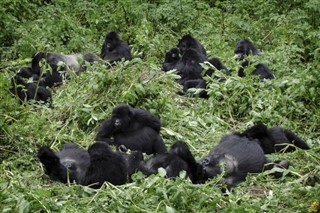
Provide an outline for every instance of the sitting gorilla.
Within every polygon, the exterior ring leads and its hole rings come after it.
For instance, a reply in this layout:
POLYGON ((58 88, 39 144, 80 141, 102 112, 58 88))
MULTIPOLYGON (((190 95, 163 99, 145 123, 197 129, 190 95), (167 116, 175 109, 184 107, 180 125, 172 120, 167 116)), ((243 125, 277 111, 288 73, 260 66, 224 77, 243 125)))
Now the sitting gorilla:
POLYGON ((81 183, 83 185, 89 186, 96 189, 101 187, 105 181, 109 182, 114 185, 118 185, 125 184, 128 178, 128 174, 127 165, 125 160, 119 152, 115 152, 111 149, 107 143, 97 142, 89 147, 88 152, 90 156, 90 164, 87 170, 81 183))
POLYGON ((70 55, 66 55, 58 53, 50 52, 39 52, 34 54, 32 58, 32 62, 31 66, 32 74, 38 75, 40 79, 40 85, 45 86, 52 87, 61 84, 63 79, 59 71, 73 70, 74 71, 83 71, 86 67, 85 62, 92 63, 96 61, 100 61, 99 57, 92 53, 74 54, 70 55), (50 66, 51 70, 45 71, 41 71, 44 65, 39 62, 44 61, 50 66))
MULTIPOLYGON (((207 82, 201 77, 197 79, 186 80, 183 85, 183 92, 178 92, 179 95, 187 95, 187 93, 188 89, 193 88, 202 89, 206 89, 207 87, 207 82)), ((231 75, 231 73, 221 62, 218 58, 209 58, 207 61, 214 67, 209 69, 205 72, 204 76, 207 76, 212 77, 212 76, 216 69, 219 70, 224 70, 226 75, 231 75)), ((204 98, 209 98, 209 96, 205 90, 202 90, 198 95, 199 97, 204 98)), ((216 77, 219 82, 225 80, 224 78, 216 77)), ((193 93, 190 95, 194 95, 193 93)))
POLYGON ((97 132, 96 141, 102 141, 106 142, 110 144, 113 143, 118 147, 123 144, 126 147, 131 150, 137 150, 149 154, 163 153, 166 152, 166 148, 160 134, 161 123, 159 119, 146 110, 138 109, 133 108, 125 104, 121 104, 113 109, 112 113, 112 117, 105 120, 98 129, 97 132), (113 137, 114 141, 110 143, 110 138, 113 137))
POLYGON ((202 44, 197 40, 194 38, 189 34, 185 35, 179 40, 179 41, 177 45, 178 49, 179 48, 181 56, 182 55, 184 55, 187 50, 191 48, 198 52, 200 54, 204 54, 202 55, 207 56, 206 51, 202 44))
POLYGON ((254 55, 259 55, 260 53, 260 51, 256 48, 252 42, 246 39, 243 39, 238 42, 234 51, 235 55, 235 58, 238 60, 243 60, 243 59, 251 54, 254 55))
MULTIPOLYGON (((235 58, 238 60, 242 60, 241 66, 238 71, 238 76, 240 77, 244 77, 245 75, 244 69, 250 65, 249 61, 245 58, 251 54, 254 55, 258 55, 261 53, 260 52, 254 45, 251 41, 245 39, 237 43, 234 53, 235 53, 235 58)), ((272 70, 269 69, 267 65, 260 63, 258 63, 255 67, 254 71, 249 75, 258 75, 262 81, 262 79, 274 79, 275 77, 272 71, 272 70)))
POLYGON ((251 139, 257 139, 265 154, 268 154, 278 152, 291 152, 296 150, 296 147, 307 150, 311 148, 306 143, 294 133, 287 129, 281 127, 277 127, 269 128, 265 125, 260 123, 253 126, 249 128, 242 133, 237 135, 248 137, 247 138, 251 139))
POLYGON ((202 71, 202 67, 200 63, 202 63, 207 60, 206 56, 200 53, 195 49, 191 48, 188 48, 184 53, 181 58, 176 65, 176 70, 177 68, 178 73, 181 77, 178 81, 179 84, 184 85, 187 81, 192 80, 202 79, 202 74, 201 76, 202 71))
POLYGON ((130 60, 132 59, 131 50, 127 43, 121 40, 117 32, 110 32, 106 34, 105 40, 102 47, 101 53, 101 57, 103 60, 107 60, 111 63, 109 64, 115 64, 113 63, 119 61, 123 58, 126 60, 130 60))
POLYGON ((167 72, 168 71, 174 69, 175 69, 177 63, 180 59, 180 53, 178 48, 172 48, 166 53, 164 62, 162 67, 163 71, 167 72))
POLYGON ((46 146, 41 147, 38 152, 38 157, 40 161, 43 165, 45 170, 45 174, 47 174, 51 180, 55 181, 59 181, 63 183, 71 182, 75 181, 76 183, 81 184, 82 181, 85 175, 90 163, 90 157, 87 151, 78 147, 79 146, 73 143, 69 143, 64 145, 61 151, 55 152, 50 148, 46 146))
MULTIPOLYGON (((249 140, 248 138, 240 136, 236 134, 231 134, 223 137, 218 145, 216 146, 209 152, 208 156, 204 158, 199 161, 203 167, 205 179, 204 180, 212 178, 224 173, 225 184, 229 190, 241 182, 245 181, 246 177, 248 173, 259 173, 266 169, 271 169, 276 166, 279 167, 288 168, 289 166, 288 161, 279 161, 279 163, 269 165, 270 161, 265 157, 264 153, 259 144, 249 140)), ((277 171, 274 175, 279 178, 280 174, 277 171)))
POLYGON ((201 165, 197 163, 189 149, 186 143, 179 141, 172 145, 171 149, 166 153, 156 155, 144 162, 140 162, 139 169, 145 175, 149 176, 153 174, 157 174, 160 167, 164 168, 166 171, 166 176, 169 178, 174 178, 178 176, 181 171, 186 171, 187 175, 193 183, 199 183, 203 180, 202 173, 203 170, 201 165))
POLYGON ((49 106, 51 106, 52 100, 52 95, 50 91, 44 87, 40 86, 33 82, 27 83, 19 73, 16 76, 11 79, 12 88, 10 88, 10 92, 14 95, 18 97, 21 103, 24 101, 33 100, 37 102, 41 101, 47 103, 49 103, 49 106))

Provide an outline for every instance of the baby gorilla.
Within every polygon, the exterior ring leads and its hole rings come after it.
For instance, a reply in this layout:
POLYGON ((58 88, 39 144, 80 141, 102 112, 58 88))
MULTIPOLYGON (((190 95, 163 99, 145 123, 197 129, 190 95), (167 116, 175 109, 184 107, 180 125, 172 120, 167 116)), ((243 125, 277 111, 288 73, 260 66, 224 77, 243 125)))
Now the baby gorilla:
POLYGON ((67 183, 68 181, 72 182, 81 183, 84 176, 88 167, 90 162, 90 158, 88 153, 86 150, 79 148, 77 144, 71 143, 67 143, 69 144, 64 145, 61 151, 55 152, 50 148, 46 146, 41 147, 38 152, 38 157, 40 161, 43 165, 45 170, 45 174, 47 174, 51 180, 55 181, 59 181, 63 183, 67 183))
POLYGON ((89 166, 82 182, 80 183, 83 185, 87 185, 91 187, 96 189, 101 187, 105 181, 109 182, 114 185, 118 185, 125 184, 128 178, 128 174, 127 165, 125 160, 120 153, 114 151, 110 148, 108 144, 101 142, 97 142, 99 143, 95 143, 89 147, 88 152, 90 156, 90 166, 89 166))
MULTIPOLYGON (((236 134, 231 134, 223 137, 220 143, 209 152, 208 156, 200 160, 204 170, 205 176, 204 180, 212 178, 224 173, 224 181, 226 185, 229 190, 241 182, 245 181, 246 177, 248 173, 259 173, 266 169, 271 169, 274 167, 278 167, 289 168, 289 161, 280 161, 274 164, 269 161, 265 156, 263 151, 259 145, 259 144, 249 140, 248 138, 240 136, 236 134)), ((281 176, 280 172, 276 172, 273 176, 277 177, 281 176)))
POLYGON ((110 32, 106 34, 105 40, 102 47, 101 53, 101 57, 103 60, 107 60, 112 64, 115 62, 119 61, 123 58, 126 60, 131 60, 132 58, 131 54, 131 50, 127 43, 121 40, 117 32, 110 32))
POLYGON ((102 141, 106 142, 110 144, 115 144, 118 148, 121 144, 131 150, 137 150, 149 154, 163 153, 166 152, 166 148, 160 135, 161 122, 158 118, 149 112, 145 110, 133 108, 125 104, 121 104, 113 109, 112 113, 112 117, 105 120, 98 129, 97 132, 96 141, 102 141), (114 141, 110 141, 111 137, 113 137, 114 141))
POLYGON ((257 139, 259 144, 262 148, 265 154, 268 154, 278 152, 291 152, 296 150, 296 147, 306 150, 310 148, 307 143, 297 136, 296 134, 289 130, 281 127, 277 127, 269 128, 265 125, 260 123, 253 126, 249 128, 239 135, 247 137, 250 139, 257 139))
POLYGON ((172 48, 166 53, 164 62, 162 67, 163 71, 167 72, 168 71, 174 69, 177 63, 180 59, 180 53, 178 48, 172 48))
POLYGON ((174 178, 178 176, 181 171, 186 171, 187 175, 193 183, 199 183, 203 179, 202 174, 202 166, 196 162, 186 143, 179 141, 173 144, 169 152, 157 155, 144 162, 141 162, 138 169, 145 175, 149 176, 153 174, 157 174, 160 167, 164 168, 166 171, 166 176, 169 178, 174 178))

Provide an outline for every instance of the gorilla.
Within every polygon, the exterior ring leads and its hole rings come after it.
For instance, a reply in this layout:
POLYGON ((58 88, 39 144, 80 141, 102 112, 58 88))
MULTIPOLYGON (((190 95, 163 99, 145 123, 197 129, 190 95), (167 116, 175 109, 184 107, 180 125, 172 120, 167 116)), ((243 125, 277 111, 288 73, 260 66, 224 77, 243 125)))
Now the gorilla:
POLYGON ((154 156, 146 161, 141 162, 139 166, 139 171, 148 176, 158 173, 158 169, 161 167, 166 170, 166 176, 169 178, 174 178, 178 176, 181 171, 186 171, 187 175, 193 183, 200 183, 203 179, 202 173, 203 169, 201 165, 197 163, 190 151, 186 143, 179 141, 172 145, 171 149, 166 153, 158 154, 154 156))
MULTIPOLYGON (((245 137, 240 136, 236 134, 225 135, 221 140, 220 143, 211 150, 208 155, 199 161, 203 167, 205 180, 212 178, 218 175, 223 174, 224 182, 229 190, 234 187, 241 182, 245 181, 246 177, 248 173, 259 173, 266 169, 271 169, 275 167, 289 168, 289 162, 285 160, 276 163, 272 163, 266 158, 262 149, 257 142, 252 141, 245 137)), ((278 171, 274 174, 276 178, 277 177, 281 176, 278 171)))
MULTIPOLYGON (((236 60, 242 60, 241 66, 238 71, 238 76, 240 77, 244 77, 245 75, 244 69, 250 65, 251 63, 245 58, 251 54, 254 55, 258 55, 261 53, 260 52, 254 45, 251 41, 245 39, 238 42, 234 51, 236 60)), ((275 75, 273 74, 272 70, 269 69, 268 66, 262 63, 257 63, 259 64, 255 65, 254 71, 249 74, 252 75, 258 75, 261 80, 266 79, 274 79, 275 75)))
POLYGON ((234 51, 235 55, 235 58, 238 60, 243 60, 245 57, 251 55, 249 54, 255 55, 259 55, 260 53, 260 51, 256 48, 252 42, 246 39, 243 39, 238 42, 234 51))
POLYGON ((132 59, 131 50, 127 43, 121 40, 117 32, 110 32, 106 34, 105 40, 102 47, 101 54, 101 58, 104 60, 108 60, 110 64, 115 64, 113 63, 119 61, 123 58, 126 60, 130 60, 132 59))
POLYGON ((202 55, 207 56, 206 51, 202 44, 197 40, 194 38, 189 34, 185 35, 178 41, 177 47, 179 48, 181 56, 182 55, 184 55, 187 50, 191 48, 198 52, 200 54, 204 54, 202 55))
POLYGON ((177 63, 180 59, 180 53, 178 48, 172 48, 166 53, 164 62, 162 67, 163 71, 167 72, 168 71, 174 69, 175 69, 177 63))
POLYGON ((131 150, 137 150, 149 154, 163 153, 166 152, 166 148, 160 134, 161 123, 159 119, 155 116, 149 112, 145 110, 133 108, 126 104, 121 104, 113 109, 111 118, 106 119, 97 130, 96 141, 102 141, 106 142, 110 144, 115 144, 118 148, 121 144, 131 150), (113 141, 109 140, 113 136, 113 141))
POLYGON ((51 106, 52 100, 52 96, 51 91, 41 86, 34 82, 30 82, 30 83, 26 82, 22 76, 19 73, 11 79, 12 88, 10 88, 10 92, 14 95, 18 97, 21 103, 25 101, 32 100, 36 100, 34 101, 39 102, 41 101, 45 103, 49 103, 50 107, 51 106))
POLYGON ((97 142, 89 147, 88 151, 90 158, 90 164, 85 173, 83 180, 81 184, 97 189, 101 187, 105 181, 109 182, 114 185, 121 185, 126 183, 128 179, 128 174, 127 165, 125 159, 119 153, 112 150, 107 143, 101 142, 97 142))
POLYGON ((206 56, 200 53, 195 49, 191 48, 188 48, 184 53, 181 58, 176 65, 176 70, 177 68, 178 73, 181 77, 178 81, 179 84, 184 85, 187 81, 191 80, 202 79, 202 74, 201 76, 202 71, 202 67, 200 64, 207 60, 206 56))
POLYGON ((257 139, 258 143, 263 150, 265 154, 268 154, 278 152, 291 152, 296 150, 296 147, 306 150, 310 148, 306 142, 305 142, 294 133, 287 129, 281 127, 277 127, 269 128, 265 125, 260 123, 249 128, 242 133, 237 134, 246 137, 250 139, 257 139))
POLYGON ((136 172, 137 172, 140 164, 144 159, 143 155, 141 151, 131 151, 131 149, 129 154, 128 155, 129 150, 123 145, 120 145, 118 148, 118 153, 120 153, 120 154, 125 161, 126 163, 128 173, 128 177, 129 181, 131 180, 131 176, 136 172))
POLYGON ((40 161, 44 166, 45 174, 47 174, 51 180, 67 183, 69 179, 70 183, 74 181, 80 185, 85 175, 90 163, 90 157, 87 151, 81 148, 77 145, 73 143, 68 143, 63 146, 62 150, 58 152, 54 152, 50 147, 44 146, 40 147, 38 151, 38 157, 40 161))
MULTIPOLYGON (((183 85, 183 92, 178 92, 178 94, 182 95, 186 95, 188 90, 188 89, 192 88, 205 89, 207 88, 207 84, 205 80, 201 77, 197 78, 199 79, 186 80, 183 85)), ((211 77, 215 71, 215 69, 220 70, 224 70, 226 75, 231 75, 231 73, 221 62, 218 58, 210 58, 207 60, 212 66, 213 64, 214 68, 211 68, 206 71, 204 75, 204 76, 208 76, 211 77)), ((209 96, 205 90, 202 90, 198 95, 199 97, 204 98, 209 98, 209 96)), ((220 82, 226 79, 222 78, 216 77, 219 82, 220 82)), ((194 95, 193 92, 192 95, 194 95)))
POLYGON ((51 52, 39 52, 34 54, 32 58, 31 66, 32 73, 39 76, 40 80, 40 85, 45 86, 51 87, 56 86, 61 84, 63 79, 59 71, 65 71, 69 70, 78 71, 82 71, 86 69, 85 62, 92 63, 96 61, 100 61, 101 59, 99 57, 92 53, 75 54, 69 55, 51 52), (42 71, 43 65, 39 62, 44 61, 50 66, 51 70, 46 71, 42 71))
MULTIPOLYGON (((249 75, 258 75, 260 79, 260 80, 267 79, 274 79, 275 77, 275 76, 272 71, 272 70, 269 69, 267 65, 260 63, 256 65, 254 71, 249 75)), ((246 60, 244 60, 241 65, 241 66, 238 71, 238 76, 241 77, 245 77, 244 68, 246 68, 249 64, 250 63, 246 60)))

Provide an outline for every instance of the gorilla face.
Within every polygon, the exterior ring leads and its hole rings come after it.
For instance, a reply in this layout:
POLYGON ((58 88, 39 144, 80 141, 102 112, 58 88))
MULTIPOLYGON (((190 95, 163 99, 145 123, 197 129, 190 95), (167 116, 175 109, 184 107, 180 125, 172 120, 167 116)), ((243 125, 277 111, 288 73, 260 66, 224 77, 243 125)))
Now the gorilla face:
POLYGON ((108 50, 111 51, 115 49, 119 44, 120 43, 120 39, 117 33, 115 32, 109 32, 106 36, 105 43, 108 50))
POLYGON ((130 125, 130 122, 133 116, 133 113, 128 105, 122 104, 113 109, 112 116, 112 118, 111 119, 114 126, 116 132, 119 131, 126 131, 128 126, 130 125))

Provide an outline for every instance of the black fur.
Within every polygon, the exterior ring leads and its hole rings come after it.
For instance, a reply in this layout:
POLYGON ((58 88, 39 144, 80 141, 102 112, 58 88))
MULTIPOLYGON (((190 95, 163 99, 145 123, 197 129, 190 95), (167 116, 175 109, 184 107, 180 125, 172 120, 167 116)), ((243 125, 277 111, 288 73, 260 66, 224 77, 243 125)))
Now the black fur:
MULTIPOLYGON (((275 76, 272 71, 272 70, 269 69, 267 65, 260 63, 256 65, 255 64, 255 69, 249 74, 252 75, 258 75, 261 80, 266 79, 274 79, 275 77, 275 76)), ((250 63, 246 60, 244 60, 241 65, 241 66, 238 71, 238 76, 241 77, 242 77, 246 76, 244 70, 249 64, 250 63)))
POLYGON ((45 170, 45 174, 47 174, 51 180, 55 181, 59 181, 63 183, 67 183, 69 178, 70 183, 74 181, 80 183, 84 176, 89 165, 90 159, 88 152, 86 150, 79 148, 76 144, 71 143, 64 145, 61 151, 55 152, 50 148, 46 146, 41 147, 38 152, 38 157, 40 161, 43 165, 45 170))
POLYGON ((253 126, 244 131, 240 136, 245 136, 251 139, 257 139, 260 145, 264 151, 264 153, 268 154, 278 152, 291 152, 296 150, 296 147, 306 150, 310 148, 307 143, 297 136, 296 134, 289 130, 281 127, 277 127, 269 128, 265 125, 260 123, 253 126))
POLYGON ((177 63, 180 59, 180 53, 178 48, 172 48, 166 53, 164 62, 162 67, 163 71, 167 72, 168 71, 174 69, 175 69, 177 63))
POLYGON ((101 57, 103 60, 107 60, 112 64, 117 61, 119 61, 123 58, 126 60, 131 60, 132 58, 131 54, 131 50, 127 43, 121 40, 117 32, 110 32, 106 34, 105 40, 102 47, 101 53, 101 57))
MULTIPOLYGON (((262 149, 256 141, 256 143, 252 141, 245 137, 240 136, 236 134, 231 134, 223 137, 218 145, 216 146, 209 152, 208 156, 200 160, 204 170, 205 176, 205 180, 209 179, 221 174, 224 174, 224 181, 228 189, 230 189, 235 186, 241 182, 245 181, 246 177, 248 173, 259 173, 266 169, 271 169, 276 166, 283 167, 289 166, 289 164, 283 163, 286 161, 281 161, 280 163, 270 164, 270 161, 266 158, 262 149), (269 165, 266 168, 265 165, 269 165)), ((279 176, 280 174, 276 172, 275 176, 279 176)))
POLYGON ((169 178, 174 178, 178 176, 181 171, 186 171, 187 175, 193 183, 199 183, 199 181, 203 179, 202 174, 202 166, 196 162, 187 145, 183 142, 176 142, 167 153, 159 154, 155 156, 140 164, 139 169, 141 172, 148 176, 152 174, 158 173, 158 169, 161 167, 166 170, 166 176, 169 178))
POLYGON ((21 103, 25 101, 34 100, 38 102, 43 101, 41 102, 49 103, 50 107, 51 106, 52 100, 52 95, 50 91, 44 87, 41 86, 36 83, 32 82, 28 83, 24 80, 24 78, 17 74, 14 78, 11 79, 12 88, 10 88, 10 92, 14 95, 18 97, 21 103))
POLYGON ((260 53, 260 51, 256 48, 252 42, 246 39, 243 39, 238 42, 234 51, 236 59, 241 60, 243 60, 245 57, 251 55, 249 54, 255 55, 259 55, 260 53))
POLYGON ((81 184, 84 185, 88 185, 91 187, 96 189, 101 187, 105 181, 109 182, 114 185, 119 185, 127 183, 128 175, 127 166, 124 158, 117 152, 112 151, 108 144, 104 143, 99 143, 95 143, 89 147, 88 152, 90 156, 90 166, 89 166, 81 184))
POLYGON ((96 141, 104 141, 110 144, 110 138, 113 137, 114 139, 114 144, 118 147, 121 145, 123 145, 129 149, 136 150, 149 154, 163 153, 166 152, 166 148, 161 137, 159 133, 160 132, 161 124, 160 120, 149 112, 145 110, 133 108, 125 104, 121 104, 113 109, 112 113, 112 117, 105 120, 98 129, 97 132, 96 141))
POLYGON ((197 40, 189 34, 185 35, 179 40, 177 47, 179 48, 180 52, 181 55, 185 54, 186 51, 191 48, 198 52, 200 54, 202 54, 206 56, 206 51, 202 44, 197 40))

